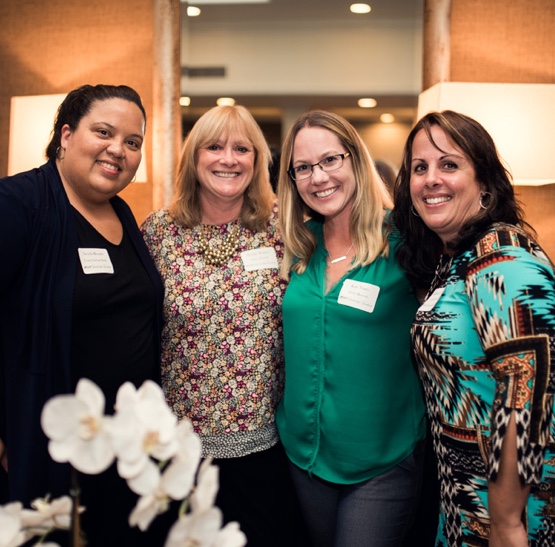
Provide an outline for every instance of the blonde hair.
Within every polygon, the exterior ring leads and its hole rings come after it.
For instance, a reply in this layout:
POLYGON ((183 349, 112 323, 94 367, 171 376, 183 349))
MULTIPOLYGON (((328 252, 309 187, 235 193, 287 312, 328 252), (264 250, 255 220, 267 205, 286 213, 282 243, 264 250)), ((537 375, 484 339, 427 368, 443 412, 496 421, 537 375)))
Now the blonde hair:
POLYGON ((253 178, 246 190, 240 215, 241 223, 251 231, 256 231, 264 229, 272 211, 275 197, 269 181, 269 167, 271 160, 271 154, 265 138, 260 128, 248 110, 242 106, 216 106, 204 114, 194 125, 183 144, 175 186, 175 190, 170 209, 170 213, 176 222, 190 229, 201 223, 202 212, 199 197, 199 186, 197 174, 197 153, 200 148, 218 140, 222 134, 239 133, 252 143, 255 155, 253 178))
POLYGON ((389 249, 387 238, 389 228, 384 230, 384 221, 385 209, 392 209, 391 196, 377 171, 368 149, 355 129, 347 120, 331 112, 316 110, 302 115, 294 122, 285 139, 282 150, 278 188, 279 213, 280 225, 285 246, 285 251, 282 272, 283 278, 288 279, 291 268, 298 273, 304 272, 316 247, 316 238, 305 224, 307 218, 321 218, 317 212, 309 208, 300 197, 295 181, 290 178, 288 171, 292 166, 294 142, 299 131, 306 127, 320 127, 328 130, 337 136, 345 148, 351 155, 348 161, 352 161, 355 183, 354 201, 350 219, 350 234, 356 254, 352 268, 369 264, 379 256, 387 256, 389 249))

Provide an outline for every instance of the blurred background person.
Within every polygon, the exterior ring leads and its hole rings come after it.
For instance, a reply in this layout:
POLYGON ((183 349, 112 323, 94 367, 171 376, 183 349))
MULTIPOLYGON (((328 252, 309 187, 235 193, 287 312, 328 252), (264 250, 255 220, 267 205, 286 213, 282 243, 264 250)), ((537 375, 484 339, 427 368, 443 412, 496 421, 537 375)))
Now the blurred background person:
POLYGON ((388 216, 392 201, 363 141, 348 121, 328 111, 313 111, 300 116, 288 131, 282 151, 279 190, 280 225, 285 245, 283 273, 290 281, 283 303, 284 342, 286 369, 284 398, 278 410, 278 428, 291 465, 296 487, 314 546, 380 547, 401 545, 415 514, 420 484, 425 436, 424 398, 411 354, 409 330, 418 304, 413 290, 394 258, 397 236, 388 216))
POLYGON ((204 457, 213 457, 220 470, 220 487, 216 503, 222 510, 226 521, 238 521, 251 546, 267 547, 304 544, 296 524, 300 519, 283 449, 279 441, 275 420, 275 410, 283 391, 283 359, 281 303, 286 286, 278 271, 284 251, 277 225, 275 197, 269 181, 270 152, 261 130, 250 113, 242 106, 219 106, 208 111, 197 121, 185 141, 181 156, 174 198, 169 210, 156 211, 146 220, 142 228, 147 245, 165 283, 165 322, 162 345, 162 381, 168 402, 179 419, 189 417, 202 440, 204 457))
POLYGON ((384 160, 375 160, 375 166, 380 176, 386 185, 387 188, 392 195, 396 176, 396 171, 390 163, 384 160))
POLYGON ((396 256, 411 278, 428 293, 416 316, 411 333, 424 384, 441 484, 441 511, 436 545, 488 545, 492 547, 532 547, 555 545, 555 417, 554 412, 555 282, 552 264, 536 242, 516 200, 510 177, 499 157, 492 138, 476 120, 452 111, 427 113, 410 132, 395 190, 395 221, 403 237, 396 256))

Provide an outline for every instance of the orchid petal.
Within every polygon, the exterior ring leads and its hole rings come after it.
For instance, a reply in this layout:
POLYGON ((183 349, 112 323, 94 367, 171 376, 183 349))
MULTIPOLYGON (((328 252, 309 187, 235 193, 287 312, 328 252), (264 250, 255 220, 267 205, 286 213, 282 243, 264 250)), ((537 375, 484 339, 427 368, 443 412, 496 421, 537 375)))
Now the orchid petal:
POLYGON ((244 547, 247 543, 247 539, 245 534, 240 530, 239 523, 234 521, 227 524, 218 532, 215 540, 212 545, 212 547, 244 547))
POLYGON ((144 496, 152 493, 156 491, 160 483, 161 475, 159 468, 151 460, 147 460, 146 464, 140 474, 127 479, 127 483, 130 489, 137 494, 144 496))
POLYGON ((161 507, 157 499, 153 496, 147 496, 139 499, 135 507, 132 511, 129 517, 129 526, 138 526, 141 531, 147 530, 153 519, 159 514, 161 507))
POLYGON ((170 497, 175 500, 182 500, 189 494, 194 484, 195 475, 197 470, 196 465, 191 465, 185 462, 174 461, 166 469, 161 478, 160 487, 170 497))
POLYGON ((41 425, 44 432, 50 439, 57 440, 62 440, 74 435, 78 427, 80 416, 87 412, 87 408, 84 402, 77 399, 72 395, 61 395, 53 398, 46 402, 43 408, 41 416, 41 425))
POLYGON ((193 512, 201 512, 209 509, 214 505, 219 485, 219 470, 217 466, 211 464, 211 460, 207 459, 201 464, 198 475, 198 481, 197 486, 190 499, 191 505, 193 512))
POLYGON ((75 396, 86 404, 90 412, 98 416, 103 415, 105 408, 105 398, 101 389, 92 381, 86 378, 81 378, 78 382, 76 388, 75 396))
POLYGON ((91 441, 81 441, 75 444, 73 453, 70 458, 69 461, 77 470, 87 474, 97 474, 106 470, 113 462, 115 457, 109 438, 105 435, 99 435, 91 441))

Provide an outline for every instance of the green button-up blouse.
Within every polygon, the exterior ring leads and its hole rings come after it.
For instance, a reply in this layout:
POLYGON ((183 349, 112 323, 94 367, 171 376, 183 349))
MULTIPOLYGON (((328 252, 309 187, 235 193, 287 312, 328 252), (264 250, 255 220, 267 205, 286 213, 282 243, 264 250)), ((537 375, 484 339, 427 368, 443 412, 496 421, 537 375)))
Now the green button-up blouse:
POLYGON ((395 235, 390 236, 391 249, 388 258, 379 258, 369 265, 351 270, 325 294, 325 273, 327 254, 323 244, 321 223, 310 222, 318 240, 318 245, 306 270, 300 276, 294 271, 283 301, 283 321, 286 370, 285 393, 277 413, 278 431, 289 458, 297 466, 325 480, 340 484, 352 484, 369 479, 390 469, 406 458, 425 435, 425 411, 421 387, 411 352, 410 328, 418 305, 413 290, 394 258, 395 235))

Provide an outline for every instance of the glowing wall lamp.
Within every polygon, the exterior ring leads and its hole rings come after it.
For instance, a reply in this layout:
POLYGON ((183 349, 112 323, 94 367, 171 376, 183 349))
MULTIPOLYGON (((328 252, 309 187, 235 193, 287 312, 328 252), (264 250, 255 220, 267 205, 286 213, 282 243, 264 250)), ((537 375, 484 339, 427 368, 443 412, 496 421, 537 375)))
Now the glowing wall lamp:
MULTIPOLYGON (((56 113, 59 106, 67 94, 54 94, 52 95, 22 96, 11 97, 8 165, 8 176, 43 165, 46 161, 45 150, 49 142, 56 113)), ((145 158, 144 153, 136 175, 135 182, 147 182, 147 175, 145 158)))
POLYGON ((481 123, 493 138, 500 154, 513 177, 515 185, 539 185, 555 183, 555 98, 555 84, 524 84, 443 82, 435 85, 420 94, 418 106, 418 118, 431 111, 453 110, 468 115, 481 123))

